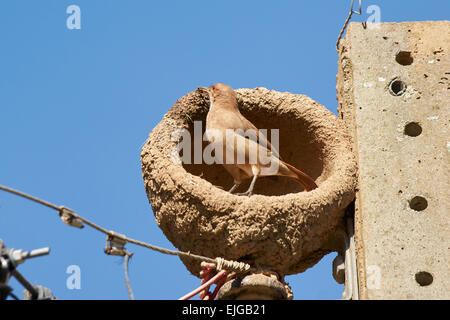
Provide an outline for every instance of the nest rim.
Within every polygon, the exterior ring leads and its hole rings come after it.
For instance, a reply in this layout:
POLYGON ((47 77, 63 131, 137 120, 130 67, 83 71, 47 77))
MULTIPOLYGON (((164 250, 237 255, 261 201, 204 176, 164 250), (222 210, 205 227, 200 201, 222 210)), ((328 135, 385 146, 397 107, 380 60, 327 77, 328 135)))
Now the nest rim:
MULTIPOLYGON (((168 161, 168 149, 161 146, 173 146, 177 144, 167 136, 168 129, 189 128, 189 119, 183 116, 184 112, 206 114, 204 109, 207 98, 201 92, 193 91, 180 98, 151 133, 143 149, 141 157, 144 180, 146 184, 146 190, 158 224, 168 238, 178 249, 208 256, 214 258, 218 256, 236 260, 253 254, 241 254, 256 246, 249 242, 262 240, 272 248, 277 248, 277 241, 287 242, 278 246, 283 253, 273 252, 271 259, 265 259, 263 250, 255 250, 259 253, 253 256, 259 263, 272 268, 283 274, 292 274, 301 272, 314 265, 328 252, 335 249, 329 244, 331 235, 339 228, 344 210, 353 199, 356 186, 356 164, 351 147, 351 141, 342 121, 328 110, 307 96, 270 90, 262 88, 236 90, 240 107, 251 113, 260 108, 273 109, 274 99, 282 98, 282 103, 278 104, 275 112, 293 114, 307 120, 308 129, 315 135, 315 143, 321 144, 323 167, 321 173, 317 178, 318 188, 309 192, 298 192, 272 196, 255 194, 250 197, 237 196, 217 187, 209 181, 190 172, 182 165, 168 161), (273 229, 288 230, 295 243, 290 243, 281 235, 266 230, 266 237, 258 237, 253 230, 231 242, 223 239, 223 234, 234 235, 236 221, 241 227, 248 222, 236 215, 244 212, 261 224, 273 229), (198 243, 203 240, 222 242, 222 249, 209 250, 198 243), (177 204, 192 214, 192 219, 184 219, 181 212, 176 212, 177 204), (212 224, 211 231, 207 230, 201 226, 202 222, 212 224), (304 107, 296 110, 295 105, 299 100, 304 107), (164 208, 164 199, 172 203, 168 208, 164 208), (258 216, 259 209, 269 214, 258 216), (170 188, 164 187, 164 182, 171 184, 170 188), (158 175, 163 175, 165 179, 157 179, 158 175), (231 225, 223 225, 224 220, 231 225), (276 260, 285 260, 278 264, 276 260), (277 223, 279 217, 283 222, 277 223), (152 161, 147 158, 152 155, 152 161)), ((198 276, 199 262, 191 259, 183 258, 183 262, 191 273, 198 276)))

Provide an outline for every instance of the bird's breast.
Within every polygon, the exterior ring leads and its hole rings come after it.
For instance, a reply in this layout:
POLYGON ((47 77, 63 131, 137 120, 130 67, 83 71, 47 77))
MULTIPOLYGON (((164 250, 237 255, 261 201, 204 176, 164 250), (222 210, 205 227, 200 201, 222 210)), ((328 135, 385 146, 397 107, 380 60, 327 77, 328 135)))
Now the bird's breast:
POLYGON ((242 129, 243 125, 238 113, 227 110, 221 109, 215 110, 211 109, 207 115, 206 124, 206 129, 220 129, 218 130, 234 129, 232 130, 242 129))

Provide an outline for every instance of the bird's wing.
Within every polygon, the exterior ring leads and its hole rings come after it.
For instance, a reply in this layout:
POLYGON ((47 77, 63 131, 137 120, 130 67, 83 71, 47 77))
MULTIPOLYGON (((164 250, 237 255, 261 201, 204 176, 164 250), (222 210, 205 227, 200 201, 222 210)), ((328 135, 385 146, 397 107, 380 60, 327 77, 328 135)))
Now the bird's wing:
MULTIPOLYGON (((280 161, 278 157, 275 156, 271 150, 261 144, 246 136, 233 132, 231 137, 233 139, 226 139, 226 148, 233 151, 235 156, 234 160, 236 165, 243 164, 256 164, 262 167, 270 166, 273 160, 276 164, 280 161)), ((251 172, 249 175, 252 176, 251 172)))
POLYGON ((271 151, 272 155, 280 159, 282 159, 281 158, 277 149, 271 145, 271 144, 267 139, 265 135, 260 131, 248 120, 244 117, 245 116, 240 115, 240 118, 242 122, 242 128, 244 132, 241 132, 237 131, 237 133, 243 136, 249 137, 255 141, 256 141, 261 145, 267 148, 271 151))

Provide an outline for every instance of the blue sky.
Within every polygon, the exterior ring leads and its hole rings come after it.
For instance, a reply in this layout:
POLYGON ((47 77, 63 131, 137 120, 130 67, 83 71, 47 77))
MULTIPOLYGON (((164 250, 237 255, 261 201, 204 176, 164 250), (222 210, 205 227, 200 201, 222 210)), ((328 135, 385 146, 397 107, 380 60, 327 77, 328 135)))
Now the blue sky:
MULTIPOLYGON (((107 228, 156 245, 173 248, 157 226, 145 193, 139 160, 141 148, 149 133, 178 98, 199 87, 223 81, 235 88, 252 88, 261 86, 271 89, 306 94, 336 113, 336 90, 337 56, 335 42, 348 13, 350 1, 269 1, 257 0, 235 1, 168 1, 61 0, 21 1, 5 0, 0 3, 1 50, 0 55, 0 183, 71 208, 81 215, 107 228), (81 8, 81 30, 68 30, 66 8, 73 3, 81 8)), ((49 287, 59 299, 128 299, 120 258, 103 254, 105 236, 89 228, 81 230, 65 226, 54 211, 0 191, 0 236, 8 247, 31 249, 50 246, 51 255, 26 262, 18 268, 31 282, 49 287), (77 264, 81 270, 81 289, 68 290, 66 268, 77 264)), ((136 299, 176 299, 199 285, 199 280, 190 275, 178 258, 127 245, 128 250, 135 253, 130 263, 130 280, 136 299)), ((373 3, 380 6, 382 22, 432 20, 449 20, 450 2, 446 0, 420 1, 385 1, 363 1, 363 10, 373 3)), ((343 289, 331 276, 332 253, 307 272, 286 278, 292 287, 295 299, 340 299, 343 289)), ((16 295, 22 296, 22 287, 12 279, 16 295)), ((369 15, 354 16, 353 21, 364 21, 369 15)))

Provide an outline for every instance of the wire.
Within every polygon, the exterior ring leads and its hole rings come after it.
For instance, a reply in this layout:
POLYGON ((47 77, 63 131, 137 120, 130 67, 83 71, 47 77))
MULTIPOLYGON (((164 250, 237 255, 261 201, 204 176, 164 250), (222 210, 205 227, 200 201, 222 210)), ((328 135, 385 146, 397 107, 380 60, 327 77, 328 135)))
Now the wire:
POLYGON ((38 298, 38 294, 39 294, 35 287, 24 277, 15 269, 13 269, 9 272, 16 278, 16 280, 20 283, 27 289, 31 296, 31 299, 35 299, 38 298))
POLYGON ((351 6, 349 14, 341 30, 336 43, 336 50, 339 51, 339 44, 343 34, 353 14, 357 14, 360 15, 362 14, 361 5, 361 0, 359 0, 359 11, 355 11, 353 10, 353 6, 354 0, 351 1, 351 6))
MULTIPOLYGON (((132 243, 139 246, 145 247, 158 252, 166 254, 175 255, 182 257, 186 257, 208 262, 212 263, 216 263, 215 259, 203 256, 181 251, 171 250, 160 247, 127 237, 106 229, 86 219, 72 211, 67 212, 76 219, 79 219, 87 225, 103 233, 112 237, 119 237, 123 240, 127 242, 132 243)), ((20 196, 36 202, 61 212, 63 206, 58 206, 38 198, 29 195, 20 191, 7 187, 0 185, 0 189, 20 196)))
POLYGON ((214 300, 219 290, 223 285, 225 282, 227 278, 225 275, 224 277, 223 277, 219 280, 218 281, 216 285, 215 289, 211 295, 210 296, 210 300, 214 300))
POLYGON ((60 210, 61 209, 57 206, 48 202, 35 197, 29 195, 20 191, 4 186, 0 185, 0 189, 23 197, 41 204, 54 209, 56 210, 60 210))
POLYGON ((208 281, 201 285, 201 286, 182 297, 178 300, 187 300, 199 293, 210 286, 215 283, 222 278, 227 275, 228 271, 224 270, 223 270, 218 273, 212 278, 208 281))
POLYGON ((20 300, 16 295, 11 292, 8 294, 8 295, 15 300, 20 300))
POLYGON ((104 252, 111 255, 119 255, 124 256, 124 274, 128 292, 131 300, 134 299, 128 276, 128 262, 132 254, 126 251, 123 246, 128 242, 140 246, 165 254, 174 255, 181 257, 194 259, 214 264, 219 273, 201 287, 206 288, 226 274, 230 271, 241 273, 255 270, 247 263, 228 260, 218 257, 214 259, 209 257, 194 254, 187 252, 172 250, 160 247, 141 241, 130 238, 124 235, 111 230, 106 229, 86 219, 65 207, 56 205, 25 193, 8 187, 0 185, 0 189, 36 202, 58 211, 61 218, 66 224, 80 228, 81 221, 94 229, 107 235, 107 247, 104 252))
POLYGON ((134 297, 129 280, 128 271, 128 266, 130 257, 131 259, 132 254, 128 253, 129 254, 125 254, 124 259, 124 275, 128 293, 130 298, 130 300, 134 300, 134 297))

